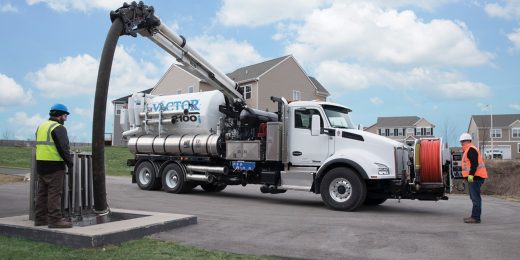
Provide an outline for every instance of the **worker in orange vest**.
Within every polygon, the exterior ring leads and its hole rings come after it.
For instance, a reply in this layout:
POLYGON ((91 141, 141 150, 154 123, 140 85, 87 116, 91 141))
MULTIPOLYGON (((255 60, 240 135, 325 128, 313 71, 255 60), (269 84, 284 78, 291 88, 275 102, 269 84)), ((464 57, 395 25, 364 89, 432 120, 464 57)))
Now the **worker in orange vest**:
POLYGON ((463 133, 459 139, 463 149, 462 164, 462 173, 464 178, 466 178, 469 185, 469 194, 473 204, 471 217, 464 218, 464 222, 473 224, 481 222, 481 207, 482 202, 480 193, 481 191, 481 187, 485 180, 488 176, 484 161, 477 147, 472 144, 472 139, 471 135, 467 133, 463 133))

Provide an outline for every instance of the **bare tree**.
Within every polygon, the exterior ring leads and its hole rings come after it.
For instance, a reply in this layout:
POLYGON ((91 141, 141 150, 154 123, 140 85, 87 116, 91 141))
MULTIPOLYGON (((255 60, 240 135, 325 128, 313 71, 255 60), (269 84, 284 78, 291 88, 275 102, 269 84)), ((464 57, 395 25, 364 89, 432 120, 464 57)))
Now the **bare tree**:
POLYGON ((13 139, 14 135, 14 134, 9 128, 5 128, 3 132, 2 133, 2 139, 5 140, 9 140, 13 139))

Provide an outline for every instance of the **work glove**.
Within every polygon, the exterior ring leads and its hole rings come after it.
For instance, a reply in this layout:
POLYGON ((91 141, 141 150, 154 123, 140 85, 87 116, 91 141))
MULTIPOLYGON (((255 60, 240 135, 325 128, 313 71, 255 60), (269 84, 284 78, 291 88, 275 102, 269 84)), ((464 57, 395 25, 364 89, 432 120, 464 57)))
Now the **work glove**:
POLYGON ((467 180, 468 178, 468 183, 473 183, 474 179, 474 176, 472 175, 468 175, 468 176, 467 180))

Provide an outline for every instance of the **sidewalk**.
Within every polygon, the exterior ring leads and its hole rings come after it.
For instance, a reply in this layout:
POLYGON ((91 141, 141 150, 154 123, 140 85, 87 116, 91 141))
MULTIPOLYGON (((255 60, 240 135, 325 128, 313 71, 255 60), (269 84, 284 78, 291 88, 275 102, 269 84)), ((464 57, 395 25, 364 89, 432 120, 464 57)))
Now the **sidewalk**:
POLYGON ((29 169, 18 168, 0 167, 0 174, 4 174, 21 176, 25 177, 26 176, 30 176, 30 174, 31 170, 29 169))

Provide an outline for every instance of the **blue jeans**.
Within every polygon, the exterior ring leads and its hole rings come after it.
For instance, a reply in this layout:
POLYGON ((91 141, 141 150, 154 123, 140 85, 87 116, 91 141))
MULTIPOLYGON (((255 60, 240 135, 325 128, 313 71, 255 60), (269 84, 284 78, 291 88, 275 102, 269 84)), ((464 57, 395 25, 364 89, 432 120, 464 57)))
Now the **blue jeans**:
POLYGON ((484 181, 483 179, 476 179, 475 177, 474 182, 470 183, 469 184, 469 194, 473 204, 471 218, 475 219, 480 221, 481 219, 482 201, 481 196, 481 187, 484 181))

